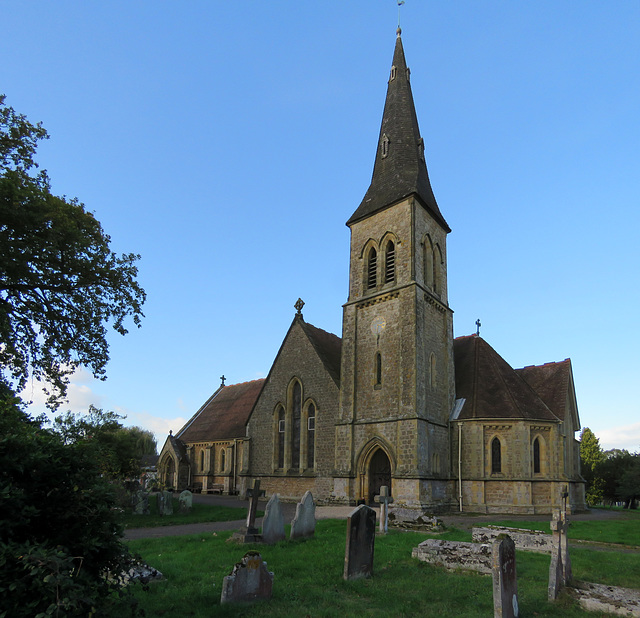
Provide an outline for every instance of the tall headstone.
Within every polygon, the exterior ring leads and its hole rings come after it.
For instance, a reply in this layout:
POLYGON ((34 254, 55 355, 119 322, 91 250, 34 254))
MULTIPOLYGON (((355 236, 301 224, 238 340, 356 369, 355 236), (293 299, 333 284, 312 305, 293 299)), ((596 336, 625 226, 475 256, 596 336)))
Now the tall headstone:
POLYGON ((179 509, 180 513, 184 514, 188 514, 191 512, 193 504, 193 498, 192 493, 188 490, 184 490, 179 497, 179 509))
POLYGON ((349 516, 347 522, 347 530, 344 572, 343 576, 345 580, 357 579, 372 576, 373 568, 375 533, 375 524, 376 514, 374 510, 365 505, 359 505, 349 516))
POLYGON ((517 590, 517 582, 515 548, 515 542, 507 535, 501 535, 494 540, 492 547, 492 566, 493 586, 494 618, 518 618, 519 612, 517 590))
POLYGON ((316 507, 311 492, 307 491, 304 495, 300 503, 297 504, 295 516, 291 524, 290 539, 303 538, 309 538, 314 536, 316 523, 315 511, 316 507))
POLYGON ((141 489, 134 492, 132 496, 132 513, 135 515, 147 515, 150 513, 149 504, 149 500, 148 493, 141 489))
POLYGON ((278 494, 273 494, 266 506, 262 529, 262 542, 269 544, 274 544, 286 539, 284 521, 281 505, 278 494))
POLYGON ((248 552, 241 561, 234 566, 230 575, 224 577, 221 595, 221 604, 225 603, 267 600, 271 599, 274 574, 267 569, 267 563, 263 561, 260 552, 248 552))
POLYGON ((379 526, 379 532, 387 534, 388 530, 388 526, 389 504, 393 503, 394 499, 390 494, 388 486, 384 485, 380 487, 380 495, 375 496, 374 500, 381 504, 381 510, 379 526))
POLYGON ((246 495, 249 499, 249 505, 246 526, 235 533, 232 538, 243 543, 254 543, 263 541, 259 530, 255 525, 255 521, 259 497, 264 496, 264 490, 260 490, 260 480, 255 480, 253 488, 247 489, 246 495))
POLYGON ((164 516, 173 515, 172 492, 168 491, 162 491, 157 494, 157 499, 158 515, 164 516))
POLYGON ((552 519, 550 526, 552 533, 552 548, 549 574, 548 597, 550 601, 556 599, 561 588, 570 582, 572 578, 572 570, 568 547, 568 523, 565 508, 561 511, 557 509, 553 511, 552 519))
POLYGON ((568 544, 568 531, 569 527, 567 501, 568 497, 567 487, 565 487, 562 495, 563 503, 560 519, 561 523, 562 523, 560 533, 560 544, 562 559, 563 574, 564 584, 570 584, 573 578, 571 561, 568 544))

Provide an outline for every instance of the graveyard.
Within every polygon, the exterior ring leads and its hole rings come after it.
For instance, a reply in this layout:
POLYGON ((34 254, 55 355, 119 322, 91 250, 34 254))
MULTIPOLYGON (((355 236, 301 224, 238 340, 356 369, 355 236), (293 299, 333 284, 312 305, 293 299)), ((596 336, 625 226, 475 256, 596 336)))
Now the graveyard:
MULTIPOLYGON (((640 588, 640 513, 628 511, 616 517, 564 522, 561 515, 547 521, 501 520, 475 525, 472 517, 462 525, 447 525, 441 533, 431 533, 385 528, 378 511, 362 506, 352 511, 348 519, 318 519, 306 534, 292 534, 290 525, 284 525, 277 500, 271 499, 265 510, 270 522, 261 528, 256 500, 242 502, 244 527, 238 526, 243 537, 249 529, 253 537, 247 542, 238 537, 237 530, 218 530, 180 536, 129 540, 129 547, 151 566, 163 572, 163 579, 136 589, 136 595, 148 616, 243 616, 258 613, 262 616, 358 616, 362 615, 399 616, 426 615, 459 616, 515 615, 508 612, 494 613, 494 597, 500 594, 500 581, 490 574, 502 550, 510 557, 503 562, 513 572, 519 616, 585 616, 585 612, 562 584, 554 590, 554 600, 549 600, 554 538, 560 556, 561 530, 568 530, 568 550, 574 581, 633 589, 640 588), (446 568, 417 559, 416 548, 428 541, 484 545, 489 548, 485 573, 458 568, 446 568), (247 575, 246 565, 252 565, 256 573, 262 568, 261 583, 268 583, 268 599, 251 602, 224 600, 223 588, 232 591, 231 575, 247 575), (515 553, 507 547, 497 548, 496 537, 504 545, 499 530, 492 525, 523 529, 515 536, 515 553), (533 551, 519 549, 528 545, 526 528, 539 538, 533 551), (361 550, 349 567, 350 545, 361 550), (354 529, 350 520, 360 516, 362 510, 362 527, 354 529), (359 560, 367 563, 364 568, 355 563, 359 560)), ((511 611, 513 590, 506 595, 505 607, 511 611)), ((297 520, 310 518, 297 512, 292 523, 295 529, 297 520)), ((602 616, 611 614, 595 611, 587 615, 602 616)), ((555 573, 562 578, 562 567, 555 573)))

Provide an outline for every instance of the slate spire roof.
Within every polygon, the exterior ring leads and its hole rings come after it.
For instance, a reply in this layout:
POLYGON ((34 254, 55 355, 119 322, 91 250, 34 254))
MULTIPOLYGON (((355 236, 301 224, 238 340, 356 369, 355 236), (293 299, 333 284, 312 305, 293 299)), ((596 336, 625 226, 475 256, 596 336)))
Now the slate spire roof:
POLYGON ((398 28, 392 67, 388 87, 371 183, 360 205, 346 224, 348 225, 365 218, 411 195, 415 195, 425 209, 429 211, 446 232, 451 231, 437 205, 429 180, 424 153, 424 142, 421 138, 409 79, 410 73, 406 65, 400 29, 398 28))

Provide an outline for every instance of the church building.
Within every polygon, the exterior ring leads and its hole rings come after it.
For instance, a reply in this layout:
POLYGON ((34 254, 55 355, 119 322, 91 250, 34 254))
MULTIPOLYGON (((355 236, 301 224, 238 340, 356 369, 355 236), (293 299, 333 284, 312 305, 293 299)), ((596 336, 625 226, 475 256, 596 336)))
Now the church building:
POLYGON ((282 500, 298 500, 309 489, 318 503, 372 504, 382 485, 389 486, 396 509, 417 514, 457 510, 486 513, 547 513, 561 504, 563 491, 568 491, 572 511, 585 509, 584 486, 579 467, 579 447, 575 436, 580 427, 570 360, 514 369, 478 334, 453 339, 453 313, 448 302, 446 237, 451 231, 435 199, 429 178, 401 38, 398 30, 371 182, 362 201, 346 222, 351 231, 348 297, 343 307, 342 338, 305 322, 300 299, 293 319, 266 379, 220 387, 179 432, 168 437, 159 459, 160 478, 167 487, 242 494, 255 478, 269 496, 277 492, 282 500))

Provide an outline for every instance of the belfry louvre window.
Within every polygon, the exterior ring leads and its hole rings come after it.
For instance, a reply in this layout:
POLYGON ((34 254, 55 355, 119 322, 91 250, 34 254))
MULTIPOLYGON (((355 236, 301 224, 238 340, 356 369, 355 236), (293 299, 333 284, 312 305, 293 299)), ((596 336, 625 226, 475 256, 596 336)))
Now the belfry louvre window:
POLYGON ((371 289, 376 287, 377 279, 377 253, 375 249, 371 248, 369 252, 367 264, 367 288, 371 289))
POLYGON ((385 273, 385 283, 392 283, 395 279, 395 246, 393 242, 389 241, 386 246, 385 273))
POLYGON ((381 386, 382 378, 382 360, 381 355, 378 351, 375 356, 375 377, 374 384, 377 388, 381 386))
POLYGON ((501 473, 501 445, 500 441, 497 437, 492 440, 491 445, 491 474, 497 474, 501 473))

